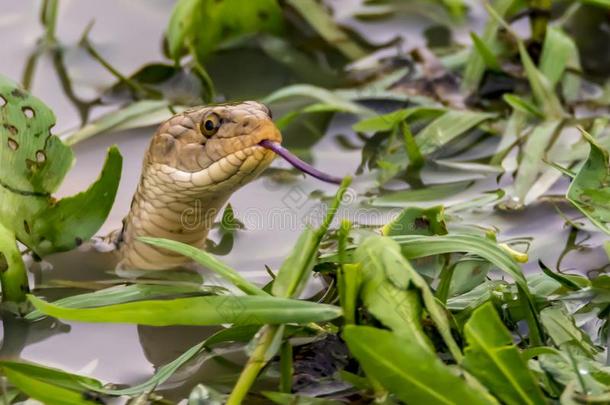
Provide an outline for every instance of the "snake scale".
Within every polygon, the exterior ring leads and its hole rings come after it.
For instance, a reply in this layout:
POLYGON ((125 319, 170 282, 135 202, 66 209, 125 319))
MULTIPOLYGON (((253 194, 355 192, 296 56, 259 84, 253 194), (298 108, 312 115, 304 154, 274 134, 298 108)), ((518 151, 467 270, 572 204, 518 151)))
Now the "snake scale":
POLYGON ((251 100, 241 103, 199 107, 187 110, 162 123, 154 135, 144 157, 141 176, 128 214, 123 221, 123 227, 109 236, 116 247, 119 257, 119 269, 163 270, 178 267, 190 261, 182 255, 143 243, 137 239, 144 236, 168 238, 202 248, 213 221, 232 193, 258 176, 271 162, 276 155, 273 151, 260 145, 262 141, 280 143, 282 139, 281 134, 273 122, 270 111, 265 105, 251 100))

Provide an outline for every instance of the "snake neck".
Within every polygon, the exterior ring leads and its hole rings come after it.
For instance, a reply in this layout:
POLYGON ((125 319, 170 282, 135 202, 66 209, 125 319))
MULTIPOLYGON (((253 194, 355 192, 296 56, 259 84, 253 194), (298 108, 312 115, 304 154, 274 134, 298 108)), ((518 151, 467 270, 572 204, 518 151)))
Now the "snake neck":
POLYGON ((157 237, 175 240, 197 247, 203 248, 209 231, 217 215, 229 198, 230 193, 213 192, 194 186, 191 179, 180 181, 162 165, 155 165, 146 166, 132 201, 130 212, 123 222, 123 228, 119 242, 119 267, 128 269, 159 270, 175 268, 190 262, 188 258, 177 253, 149 245, 138 240, 139 237, 157 237))
POLYGON ((142 175, 129 212, 115 241, 119 255, 119 269, 164 270, 182 266, 191 261, 179 254, 140 242, 139 237, 156 237, 170 239, 200 248, 204 247, 207 235, 217 215, 233 192, 254 179, 269 165, 275 156, 274 152, 260 145, 261 141, 281 142, 281 134, 272 121, 268 107, 253 101, 247 101, 242 103, 211 106, 196 107, 174 116, 160 125, 155 134, 144 157, 142 175))

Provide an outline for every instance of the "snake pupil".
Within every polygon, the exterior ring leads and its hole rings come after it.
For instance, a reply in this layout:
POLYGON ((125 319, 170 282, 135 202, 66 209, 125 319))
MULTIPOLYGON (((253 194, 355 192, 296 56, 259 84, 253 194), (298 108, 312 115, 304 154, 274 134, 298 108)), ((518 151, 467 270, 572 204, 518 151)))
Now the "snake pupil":
POLYGON ((204 125, 206 130, 209 131, 213 131, 215 128, 214 122, 210 120, 207 120, 204 125))

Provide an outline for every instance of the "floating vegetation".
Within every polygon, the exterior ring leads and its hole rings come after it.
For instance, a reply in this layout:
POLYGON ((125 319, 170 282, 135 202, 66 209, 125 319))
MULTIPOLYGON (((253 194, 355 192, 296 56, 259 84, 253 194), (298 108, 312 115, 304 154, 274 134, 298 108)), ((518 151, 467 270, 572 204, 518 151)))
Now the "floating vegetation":
MULTIPOLYGON (((60 36, 64 9, 85 11, 76 4, 43 0, 40 13, 43 36, 27 50, 20 84, 9 78, 9 66, 0 69, 0 267, 4 333, 0 361, 2 399, 7 405, 32 400, 47 404, 139 403, 244 404, 446 403, 451 404, 586 404, 610 402, 608 323, 610 308, 610 66, 610 2, 605 0, 558 1, 461 1, 177 0, 171 12, 158 5, 108 3, 110 16, 133 19, 133 31, 159 13, 164 19, 162 54, 148 55, 142 67, 123 73, 124 62, 96 34, 106 23, 84 21, 73 45, 60 36), (130 202, 134 191, 118 187, 135 182, 116 145, 109 148, 99 176, 86 190, 64 198, 75 158, 123 140, 140 146, 125 153, 127 163, 142 160, 139 134, 161 124, 151 147, 166 153, 156 167, 177 187, 157 186, 131 204, 145 214, 105 237, 100 230, 105 223, 120 226, 111 212, 119 200, 130 202), (124 373, 104 374, 96 366, 106 358, 95 350, 74 364, 70 335, 85 322, 100 340, 112 342, 117 353, 109 369, 127 369, 118 345, 127 345, 117 324, 135 325, 138 344, 126 350, 143 353, 149 366, 128 379, 124 373), (217 213, 200 203, 225 196, 223 170, 249 157, 274 153, 291 166, 277 160, 253 186, 231 196, 242 184, 232 184, 217 213), (192 261, 192 266, 162 272, 116 267, 122 243, 139 243, 138 254, 192 261), (249 151, 226 155, 227 125, 238 132, 261 127, 262 136, 243 146, 249 151), (247 111, 231 120, 206 112, 195 122, 196 106, 210 104, 247 111), (181 186, 191 193, 202 185, 215 188, 191 206, 174 194, 181 186), (125 226, 144 228, 152 224, 165 232, 125 242, 125 226), (180 221, 146 210, 159 205, 176 207, 180 221), (204 240, 190 241, 184 235, 206 221, 204 240), (59 362, 23 349, 40 342, 59 362), (58 116, 63 131, 55 135, 53 106, 58 116), (171 153, 183 151, 173 171, 171 153), (162 124, 176 114, 180 125, 162 124), (56 90, 38 85, 56 80, 56 90)), ((137 44, 120 43, 128 51, 157 39, 143 36, 137 44)))

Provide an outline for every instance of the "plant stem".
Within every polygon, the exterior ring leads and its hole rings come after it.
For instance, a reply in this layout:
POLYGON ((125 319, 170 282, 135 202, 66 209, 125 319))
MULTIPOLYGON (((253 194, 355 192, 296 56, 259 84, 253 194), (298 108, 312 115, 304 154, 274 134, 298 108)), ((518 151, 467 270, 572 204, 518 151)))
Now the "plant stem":
POLYGON ((44 39, 47 45, 56 43, 56 24, 57 20, 59 0, 44 0, 44 1, 41 7, 41 11, 40 16, 41 22, 45 28, 45 34, 44 39))
POLYGON ((209 75, 203 64, 200 60, 195 47, 192 41, 187 41, 188 50, 192 58, 192 62, 194 71, 199 75, 203 83, 205 90, 206 94, 202 98, 204 102, 210 102, 214 100, 215 96, 215 87, 212 79, 209 75))
POLYGON ((266 325, 263 329, 255 349, 241 373, 237 382, 225 405, 237 405, 241 404, 257 377, 262 368, 266 365, 267 361, 266 355, 268 350, 271 346, 279 329, 279 325, 266 325))
POLYGON ((293 364, 293 352, 291 343, 286 339, 282 344, 280 351, 280 372, 281 370, 280 379, 280 392, 290 393, 292 388, 293 364))
POLYGON ((532 14, 530 18, 530 23, 533 40, 538 43, 542 43, 544 39, 552 5, 552 0, 529 0, 529 4, 532 14))
POLYGON ((149 95, 150 96, 161 96, 156 90, 145 88, 135 81, 125 76, 115 68, 104 58, 101 55, 90 42, 88 36, 89 32, 92 27, 91 23, 86 29, 80 41, 80 46, 83 47, 88 54, 99 63, 112 75, 120 82, 125 83, 136 95, 141 96, 149 95))
MULTIPOLYGON (((241 404, 261 370, 267 363, 270 357, 270 349, 278 337, 281 338, 284 330, 283 325, 265 325, 261 330, 256 347, 251 355, 225 405, 236 405, 241 404)), ((305 258, 295 265, 302 267, 297 269, 299 274, 298 281, 303 279, 302 273, 310 270, 311 259, 317 251, 321 241, 328 229, 342 201, 344 195, 351 183, 351 177, 345 177, 342 182, 327 212, 324 220, 322 224, 315 232, 310 240, 312 242, 303 248, 306 251, 300 255, 305 258)), ((290 288, 280 291, 280 296, 294 298, 298 293, 301 282, 297 282, 290 288)), ((221 268, 226 265, 220 263, 216 266, 207 266, 215 269, 221 268)), ((141 238, 139 239, 149 243, 155 240, 152 238, 141 238)), ((197 250, 195 250, 199 256, 203 255, 197 250)), ((168 240, 162 243, 167 244, 168 240)), ((210 260, 207 256, 203 256, 207 259, 210 260)), ((196 256, 191 256, 196 260, 196 256)), ((207 264, 200 261, 200 263, 207 264)))
POLYGON ((0 224, 0 281, 2 288, 2 301, 7 303, 7 301, 20 303, 26 301, 26 295, 29 291, 27 274, 22 257, 17 245, 14 233, 0 224))
POLYGON ((342 202, 344 195, 351 183, 352 178, 348 176, 343 179, 335 196, 327 212, 324 220, 320 227, 316 231, 318 238, 318 242, 316 248, 318 247, 321 240, 326 233, 338 209, 342 202))
POLYGON ((59 0, 44 0, 40 8, 40 22, 43 26, 45 30, 45 35, 37 41, 36 49, 29 55, 22 77, 22 85, 28 91, 31 87, 33 78, 39 57, 50 48, 55 46, 57 44, 56 35, 56 26, 59 0))

